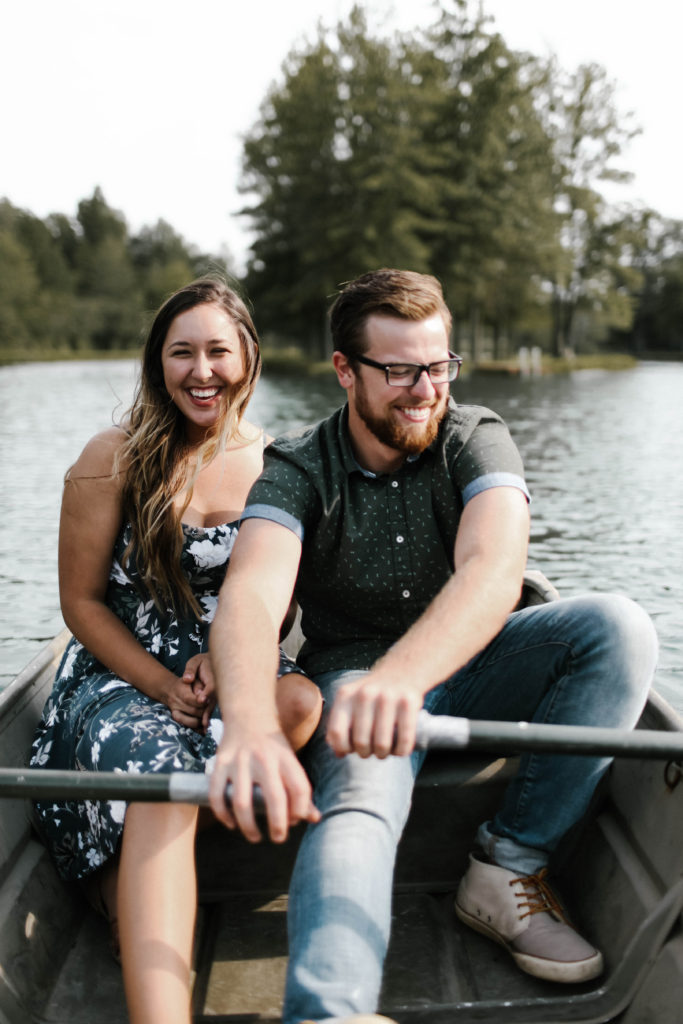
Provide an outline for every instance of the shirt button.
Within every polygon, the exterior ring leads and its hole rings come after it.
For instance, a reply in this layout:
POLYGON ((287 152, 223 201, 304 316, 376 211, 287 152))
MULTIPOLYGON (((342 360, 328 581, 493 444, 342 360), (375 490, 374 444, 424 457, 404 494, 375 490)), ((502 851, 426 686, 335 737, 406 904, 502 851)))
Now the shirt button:
POLYGON ((396 536, 396 542, 399 543, 399 544, 404 542, 404 538, 402 534, 401 536, 400 534, 396 536))
POLYGON ((391 486, 394 488, 398 488, 399 484, 397 480, 392 480, 391 482, 391 486))
POLYGON ((402 592, 402 596, 405 598, 409 598, 410 596, 410 592, 408 589, 404 589, 402 592))

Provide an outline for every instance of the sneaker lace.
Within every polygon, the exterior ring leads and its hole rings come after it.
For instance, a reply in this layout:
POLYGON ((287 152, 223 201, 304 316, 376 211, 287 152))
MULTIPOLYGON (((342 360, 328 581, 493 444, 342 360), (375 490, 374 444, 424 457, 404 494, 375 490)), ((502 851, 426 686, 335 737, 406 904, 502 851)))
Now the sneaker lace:
POLYGON ((518 884, 523 887, 521 892, 515 892, 518 897, 526 897, 525 900, 518 901, 517 905, 518 909, 527 908, 524 913, 519 915, 520 919, 538 913, 548 912, 557 917, 564 922, 569 924, 562 909, 557 897, 546 879, 548 869, 544 867, 536 874, 510 880, 509 885, 513 886, 518 884))

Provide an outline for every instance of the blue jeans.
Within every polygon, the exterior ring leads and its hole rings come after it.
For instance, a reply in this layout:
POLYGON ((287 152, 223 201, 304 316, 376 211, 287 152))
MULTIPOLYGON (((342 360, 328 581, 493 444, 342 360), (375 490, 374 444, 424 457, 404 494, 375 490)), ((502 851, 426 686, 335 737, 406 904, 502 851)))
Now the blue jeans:
MULTIPOLYGON (((338 760, 324 740, 324 721, 310 745, 308 765, 322 819, 304 835, 291 882, 289 902, 289 963, 283 1021, 292 1024, 308 1019, 322 1021, 376 1009, 390 928, 392 881, 396 848, 410 808, 412 787, 424 755, 381 760, 350 755, 338 760)), ((425 707, 433 713, 488 719, 633 728, 644 705, 656 665, 657 639, 649 617, 629 599, 613 595, 595 595, 556 601, 512 613, 496 638, 458 673, 426 694, 425 707)), ((608 758, 533 754, 521 758, 520 768, 492 822, 483 824, 478 839, 500 865, 528 875, 544 864, 567 830, 584 815, 598 782, 610 763, 608 758)), ((337 688, 362 673, 335 670, 316 678, 329 707, 337 688)))

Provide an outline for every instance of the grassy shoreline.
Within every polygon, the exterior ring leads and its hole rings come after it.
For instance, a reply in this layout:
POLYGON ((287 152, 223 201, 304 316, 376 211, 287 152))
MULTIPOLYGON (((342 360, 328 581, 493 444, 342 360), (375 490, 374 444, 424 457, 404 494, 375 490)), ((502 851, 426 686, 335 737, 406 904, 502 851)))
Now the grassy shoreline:
POLYGON ((19 352, 10 350, 6 351, 0 351, 0 366, 5 366, 32 363, 49 362, 98 361, 109 361, 139 358, 140 354, 139 350, 89 350, 65 350, 25 351, 19 352))
MULTIPOLYGON (((621 370, 635 368, 640 360, 627 353, 596 353, 561 359, 543 355, 541 365, 541 375, 547 375, 584 370, 621 370)), ((264 367, 267 372, 313 376, 335 373, 330 362, 312 362, 307 360, 299 353, 291 350, 282 352, 265 350, 263 354, 264 367)), ((474 373, 493 374, 509 376, 521 376, 519 361, 513 358, 506 360, 483 360, 471 365, 466 359, 462 371, 463 375, 474 373)))
MULTIPOLYGON (((105 361, 140 358, 140 350, 84 350, 8 351, 0 352, 0 367, 28 363, 68 361, 105 361)), ((560 359, 543 355, 540 369, 543 375, 590 369, 619 370, 633 368, 640 360, 635 356, 624 353, 595 353, 560 359)), ((329 361, 311 361, 294 349, 279 350, 265 348, 263 352, 264 369, 270 373, 306 375, 312 377, 334 373, 333 367, 329 361)), ((479 373, 509 375, 520 375, 520 366, 516 357, 505 360, 483 360, 473 365, 466 361, 462 373, 479 373)), ((657 359, 656 355, 646 355, 646 359, 657 359)))

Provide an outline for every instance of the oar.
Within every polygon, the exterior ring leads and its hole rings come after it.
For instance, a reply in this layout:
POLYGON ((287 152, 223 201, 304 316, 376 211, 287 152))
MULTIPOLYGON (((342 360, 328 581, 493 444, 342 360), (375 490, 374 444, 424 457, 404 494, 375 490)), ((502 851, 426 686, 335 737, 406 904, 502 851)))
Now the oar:
POLYGON ((602 755, 635 758, 660 759, 683 759, 683 732, 675 731, 633 730, 601 727, 474 720, 463 718, 431 715, 423 711, 418 714, 416 749, 439 749, 485 751, 495 754, 515 754, 529 751, 581 755, 602 755))
MULTIPOLYGON (((416 749, 448 749, 458 751, 485 751, 492 754, 514 754, 528 751, 582 755, 595 755, 670 760, 683 759, 683 732, 671 732, 591 727, 474 720, 445 716, 436 716, 420 711, 416 739, 416 749)), ((22 797, 42 801, 57 798, 77 800, 118 800, 142 802, 178 802, 208 806, 208 776, 199 773, 139 774, 104 772, 0 768, 0 797, 22 797)), ((230 801, 231 786, 227 785, 226 802, 230 801)))
MULTIPOLYGON (((208 807, 209 778, 205 774, 176 772, 167 774, 102 772, 73 770, 0 768, 0 797, 23 797, 43 802, 55 798, 74 800, 119 800, 141 802, 167 802, 190 803, 208 807)), ((226 800, 230 799, 230 784, 226 793, 226 800)))

